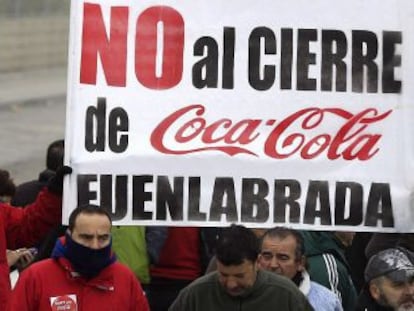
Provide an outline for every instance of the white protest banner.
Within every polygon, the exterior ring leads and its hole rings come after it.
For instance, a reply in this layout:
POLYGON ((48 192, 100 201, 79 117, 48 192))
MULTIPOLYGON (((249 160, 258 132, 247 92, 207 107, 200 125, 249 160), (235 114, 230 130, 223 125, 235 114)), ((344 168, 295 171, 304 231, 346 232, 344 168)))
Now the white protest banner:
POLYGON ((120 0, 90 1, 72 0, 70 43, 67 124, 67 163, 75 170, 66 183, 63 220, 79 204, 97 204, 110 211, 115 224, 194 226, 227 226, 231 223, 241 223, 250 227, 270 227, 282 225, 305 229, 400 232, 414 232, 413 190, 414 76, 414 7, 410 0, 382 1, 378 0, 354 1, 301 0, 283 1, 259 0, 132 1, 120 0))

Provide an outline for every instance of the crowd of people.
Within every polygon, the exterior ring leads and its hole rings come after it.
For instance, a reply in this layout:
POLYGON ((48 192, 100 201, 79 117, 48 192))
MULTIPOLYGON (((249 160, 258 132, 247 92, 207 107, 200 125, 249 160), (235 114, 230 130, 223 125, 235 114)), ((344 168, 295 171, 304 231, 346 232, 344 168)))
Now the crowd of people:
POLYGON ((63 165, 64 141, 60 140, 51 144, 47 151, 46 169, 41 172, 38 179, 16 186, 7 170, 0 170, 0 310, 103 310, 170 311, 263 310, 372 311, 377 310, 414 311, 414 245, 413 234, 399 234, 305 231, 282 227, 254 230, 237 224, 222 228, 147 226, 112 226, 110 215, 101 207, 89 204, 79 206, 71 212, 67 226, 61 226, 63 177, 71 172, 71 168, 63 165), (20 273, 17 283, 12 290, 9 277, 10 269, 17 269, 20 273))

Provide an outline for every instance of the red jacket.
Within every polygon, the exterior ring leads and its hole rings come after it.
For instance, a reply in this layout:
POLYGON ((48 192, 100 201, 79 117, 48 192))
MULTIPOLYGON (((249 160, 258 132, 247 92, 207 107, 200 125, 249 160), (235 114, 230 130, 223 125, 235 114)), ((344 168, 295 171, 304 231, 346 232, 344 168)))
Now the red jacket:
POLYGON ((196 279, 201 275, 200 240, 200 229, 195 227, 168 227, 168 236, 162 248, 158 262, 150 268, 151 276, 155 277, 171 279, 192 280, 196 279))
POLYGON ((141 287, 134 274, 125 266, 117 262, 111 264, 102 270, 98 276, 89 280, 85 279, 74 272, 69 261, 66 258, 62 257, 57 259, 47 259, 36 263, 23 271, 19 278, 15 288, 12 294, 8 310, 31 311, 70 310, 85 311, 94 310, 107 311, 111 310, 134 311, 149 311, 148 303, 141 287))
POLYGON ((13 207, 7 204, 0 204, 0 310, 5 310, 7 302, 9 298, 11 289, 9 275, 9 268, 7 264, 6 253, 6 249, 15 249, 15 248, 32 246, 44 237, 49 231, 53 227, 57 225, 61 222, 61 197, 54 194, 45 189, 39 195, 34 203, 29 205, 25 209, 13 207))

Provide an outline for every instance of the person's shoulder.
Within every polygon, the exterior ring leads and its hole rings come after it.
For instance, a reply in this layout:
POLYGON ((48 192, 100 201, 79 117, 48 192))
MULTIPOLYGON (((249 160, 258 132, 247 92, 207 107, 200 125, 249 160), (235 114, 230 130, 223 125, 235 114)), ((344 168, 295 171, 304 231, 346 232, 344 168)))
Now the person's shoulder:
POLYGON ((196 279, 183 289, 188 292, 204 290, 208 291, 210 289, 216 286, 218 286, 217 276, 217 272, 216 271, 209 273, 200 277, 196 279))
POLYGON ((198 278, 193 281, 190 285, 195 286, 208 286, 216 284, 218 284, 217 279, 217 271, 215 271, 210 273, 209 273, 198 278))
POLYGON ((112 272, 120 275, 131 276, 135 276, 133 272, 129 267, 117 260, 109 266, 109 268, 112 272))
POLYGON ((289 279, 285 277, 268 271, 260 270, 258 272, 258 281, 264 285, 266 286, 270 286, 285 290, 292 293, 299 293, 299 291, 296 285, 289 279))
POLYGON ((131 288, 138 288, 142 287, 140 281, 129 267, 123 264, 118 261, 116 261, 111 264, 102 270, 100 272, 94 279, 94 282, 109 284, 112 286, 126 288, 126 287, 131 288))
POLYGON ((311 286, 311 290, 313 290, 317 292, 323 294, 321 295, 326 295, 326 297, 336 297, 336 296, 331 290, 320 284, 316 282, 312 281, 310 282, 311 286))
POLYGON ((38 181, 39 180, 32 180, 23 183, 17 186, 15 195, 13 196, 12 203, 13 206, 24 206, 31 203, 35 201, 37 195, 46 184, 38 181))
POLYGON ((106 276, 106 274, 111 274, 117 278, 121 278, 125 280, 129 280, 133 282, 139 282, 136 276, 131 268, 117 260, 116 261, 106 268, 103 272, 106 276))
POLYGON ((335 293, 330 290, 322 285, 319 284, 315 282, 311 281, 311 285, 309 295, 307 296, 313 297, 317 300, 320 301, 324 301, 325 303, 326 304, 334 306, 338 305, 340 303, 338 298, 335 293))
POLYGON ((48 278, 47 277, 52 274, 56 274, 56 270, 62 269, 58 263, 53 259, 49 258, 36 262, 32 263, 29 267, 25 268, 20 274, 22 275, 20 276, 26 275, 30 277, 37 276, 44 277, 48 278))
POLYGON ((21 192, 29 191, 31 190, 33 191, 37 189, 41 189, 42 187, 46 186, 46 182, 42 182, 36 179, 31 180, 27 181, 26 181, 16 186, 16 193, 21 192))
POLYGON ((42 260, 35 262, 28 267, 33 269, 40 270, 47 269, 53 266, 53 267, 57 267, 60 266, 55 259, 49 258, 42 260))
POLYGON ((278 274, 269 271, 263 270, 259 270, 257 276, 258 274, 258 278, 264 282, 271 284, 288 284, 290 287, 290 284, 293 284, 293 282, 287 278, 278 274))
POLYGON ((266 293, 268 298, 279 302, 282 309, 283 304, 290 304, 295 306, 292 310, 312 310, 306 297, 292 281, 286 277, 272 273, 268 271, 259 270, 258 272, 256 292, 266 293))
MULTIPOLYGON (((370 310, 387 311, 386 307, 383 307, 378 304, 372 297, 369 292, 368 286, 366 284, 361 291, 361 292, 357 300, 355 311, 368 311, 366 310, 372 311, 370 310)), ((387 310, 390 311, 390 309, 387 310)))

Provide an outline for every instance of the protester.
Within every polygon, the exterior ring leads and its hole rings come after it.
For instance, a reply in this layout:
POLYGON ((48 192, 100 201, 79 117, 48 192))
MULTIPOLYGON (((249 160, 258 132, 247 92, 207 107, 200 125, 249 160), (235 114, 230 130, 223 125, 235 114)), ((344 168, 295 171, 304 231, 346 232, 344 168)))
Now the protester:
POLYGON ((308 271, 310 275, 311 280, 316 282, 326 287, 335 293, 338 297, 345 311, 354 311, 356 303, 357 297, 356 291, 350 276, 350 269, 344 253, 346 247, 350 245, 355 234, 351 232, 330 232, 302 231, 305 243, 305 254, 309 267, 308 271))
MULTIPOLYGON (((46 168, 39 175, 38 179, 29 181, 21 184, 17 186, 15 195, 13 196, 12 205, 19 206, 25 206, 33 202, 40 191, 47 184, 49 179, 55 175, 57 169, 63 165, 64 155, 64 140, 60 139, 49 144, 46 154, 46 168)), ((37 251, 33 261, 38 261, 47 258, 49 258, 54 246, 56 239, 64 234, 67 227, 60 224, 59 225, 51 229, 45 238, 40 241, 36 244, 37 251)))
POLYGON ((168 228, 155 226, 148 227, 140 226, 117 226, 112 228, 112 247, 119 261, 129 267, 134 273, 140 281, 145 291, 150 282, 150 264, 154 265, 158 262, 161 249, 167 235, 168 228), (149 239, 150 243, 147 243, 147 239, 149 239))
MULTIPOLYGON (((21 270, 33 261, 34 257, 34 253, 30 250, 25 248, 21 248, 16 250, 6 250, 7 263, 11 270, 17 269, 21 270)), ((10 204, 11 201, 15 193, 16 187, 13 180, 11 179, 9 171, 0 169, 0 202, 10 204)))
MULTIPOLYGON (((205 275, 209 273, 217 270, 216 256, 214 255, 212 255, 210 260, 205 271, 205 275)), ((268 229, 260 228, 250 228, 251 231, 255 234, 259 241, 262 237, 267 230, 268 229)), ((219 235, 219 232, 217 232, 217 234, 216 241, 219 235)), ((213 251, 212 253, 214 253, 213 251)))
POLYGON ((364 285, 365 282, 364 277, 364 272, 368 259, 363 255, 368 244, 372 236, 373 232, 357 232, 354 237, 350 246, 345 249, 345 256, 350 266, 351 278, 356 289, 356 292, 359 293, 364 285))
POLYGON ((369 261, 365 270, 365 276, 366 284, 358 299, 358 304, 356 311, 414 311, 414 254, 408 250, 403 248, 390 248, 373 255, 369 261))
POLYGON ((157 234, 158 231, 152 232, 148 238, 148 246, 158 245, 160 252, 158 256, 158 260, 152 264, 150 269, 151 281, 148 287, 147 295, 151 311, 166 311, 177 296, 180 290, 199 277, 203 271, 201 252, 200 228, 192 227, 168 227, 166 234, 157 234))
POLYGON ((261 249, 258 261, 260 268, 286 277, 292 280, 298 287, 303 294, 306 295, 310 303, 315 310, 322 311, 339 311, 343 310, 340 302, 336 295, 324 286, 310 280, 310 276, 306 270, 306 259, 304 255, 305 250, 303 238, 299 232, 293 229, 281 227, 276 227, 265 232, 262 238, 261 245, 261 249))
POLYGON ((356 234, 356 235, 352 243, 352 246, 346 249, 346 257, 350 265, 352 279, 358 293, 362 290, 365 283, 364 275, 364 271, 369 258, 380 251, 390 248, 394 248, 398 246, 404 247, 411 251, 414 251, 414 233, 386 233, 378 232, 374 233, 360 232, 356 234))
POLYGON ((368 259, 379 252, 386 249, 390 248, 394 248, 400 246, 414 252, 414 233, 385 233, 375 232, 372 236, 367 245, 365 250, 365 254, 368 259))
POLYGON ((64 167, 57 171, 56 175, 48 182, 48 186, 39 194, 35 202, 23 209, 14 207, 8 204, 0 203, 0 310, 5 310, 10 294, 11 287, 9 276, 9 269, 6 257, 6 249, 12 250, 33 245, 45 236, 50 229, 60 223, 61 219, 61 199, 63 188, 63 176, 71 172, 70 167, 64 167))
POLYGON ((150 283, 146 288, 147 297, 150 305, 151 311, 166 311, 182 289, 203 274, 211 258, 214 251, 216 239, 221 229, 214 227, 207 228, 187 227, 147 227, 146 237, 147 249, 151 264, 150 271, 150 275, 151 279, 150 283))
POLYGON ((16 190, 16 187, 12 179, 11 179, 9 171, 0 169, 0 203, 10 203, 12 198, 15 194, 16 190))
POLYGON ((217 270, 198 279, 182 290, 168 311, 212 311, 242 310, 246 311, 277 310, 281 311, 292 310, 313 310, 306 298, 291 281, 286 278, 264 271, 258 270, 257 261, 259 250, 259 243, 254 233, 245 227, 232 225, 221 232, 216 248, 217 270))
POLYGON ((112 248, 116 255, 118 261, 124 264, 130 268, 138 279, 142 285, 150 283, 149 264, 149 257, 147 251, 147 247, 145 239, 145 227, 141 226, 114 226, 111 231, 112 239, 112 248))
POLYGON ((17 186, 15 195, 14 195, 11 203, 15 206, 25 206, 30 203, 34 202, 38 194, 47 184, 49 179, 54 176, 58 168, 63 166, 64 148, 64 140, 56 140, 49 145, 47 149, 46 160, 46 169, 40 172, 39 176, 37 180, 32 180, 21 184, 17 186))
POLYGON ((68 230, 65 236, 58 240, 52 254, 52 258, 35 263, 25 270, 21 275, 13 292, 8 310, 36 311, 49 310, 75 310, 79 311, 94 310, 104 311, 108 310, 149 311, 148 304, 140 284, 130 269, 116 261, 116 258, 111 249, 111 219, 105 209, 92 205, 85 205, 77 208, 70 214, 68 230))

